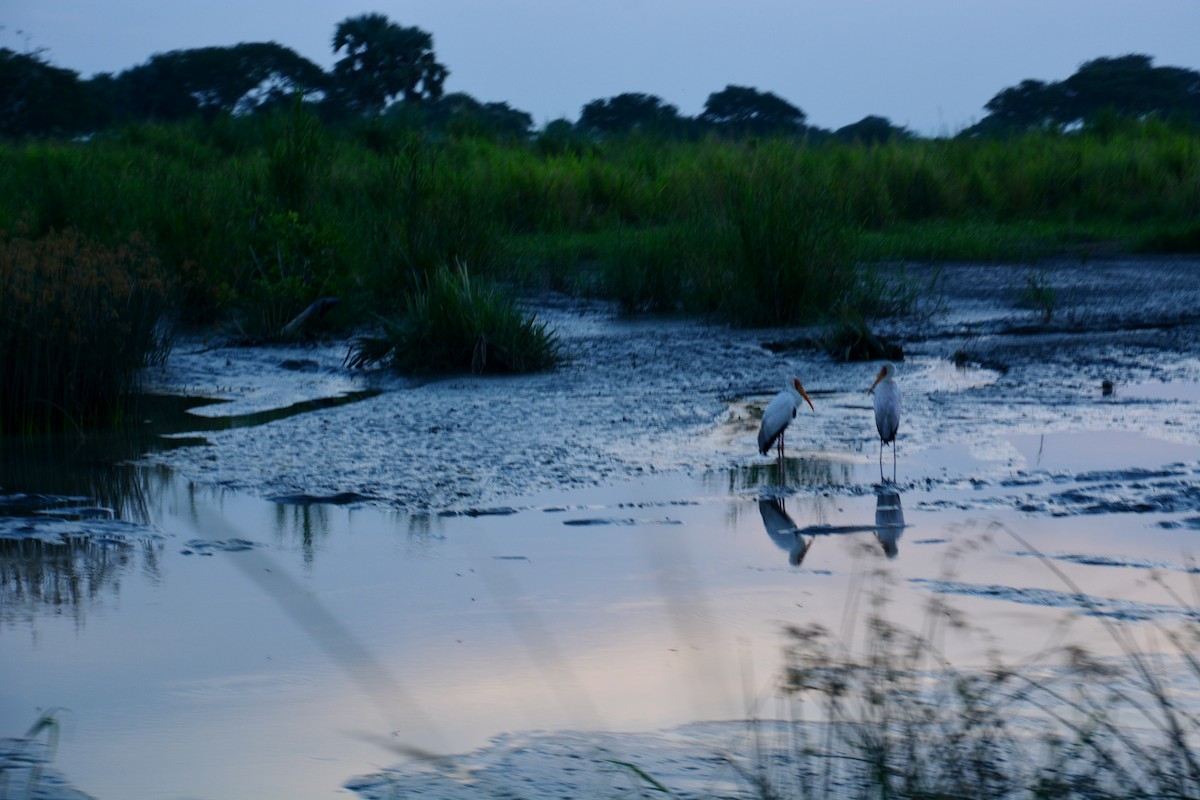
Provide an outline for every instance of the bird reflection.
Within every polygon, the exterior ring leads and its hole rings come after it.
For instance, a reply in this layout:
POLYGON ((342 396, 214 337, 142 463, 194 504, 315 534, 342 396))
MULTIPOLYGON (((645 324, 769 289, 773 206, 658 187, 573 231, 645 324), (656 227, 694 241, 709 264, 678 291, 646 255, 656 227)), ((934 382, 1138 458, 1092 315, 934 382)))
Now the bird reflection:
POLYGON ((898 542, 906 525, 899 493, 888 488, 878 492, 875 520, 874 524, 842 525, 818 524, 797 528, 783 509, 782 500, 761 499, 759 505, 768 534, 781 548, 790 550, 794 546, 793 539, 798 540, 799 554, 793 563, 797 564, 816 537, 865 533, 870 532, 874 534, 885 556, 894 559, 898 553, 898 542))
POLYGON ((898 556, 898 541, 905 526, 904 514, 899 492, 884 490, 877 495, 877 503, 875 521, 875 533, 884 553, 889 559, 898 556))
POLYGON ((786 511, 783 498, 763 498, 759 500, 759 509, 767 534, 776 545, 788 552, 789 563, 794 566, 800 566, 812 542, 812 538, 803 536, 786 511))

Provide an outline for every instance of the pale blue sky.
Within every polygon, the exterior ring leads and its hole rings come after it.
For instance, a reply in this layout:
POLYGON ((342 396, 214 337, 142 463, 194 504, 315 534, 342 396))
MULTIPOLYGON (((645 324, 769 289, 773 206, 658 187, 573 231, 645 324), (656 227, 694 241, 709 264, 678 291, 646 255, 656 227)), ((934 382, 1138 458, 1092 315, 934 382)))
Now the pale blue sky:
POLYGON ((328 69, 335 60, 329 44, 336 24, 349 16, 378 11, 401 25, 420 27, 433 35, 436 55, 451 71, 445 90, 467 92, 482 101, 503 101, 532 114, 538 126, 559 116, 575 120, 585 102, 631 91, 657 95, 687 115, 699 114, 708 95, 734 83, 776 93, 807 112, 808 123, 834 129, 876 113, 924 134, 953 133, 984 116, 983 105, 997 92, 1026 78, 1061 80, 1090 58, 1140 52, 1155 56, 1155 64, 1200 69, 1200 0, 1010 0, 1003 2, 959 0, 480 0, 0 0, 0 45, 15 49, 42 48, 51 62, 89 76, 99 71, 117 72, 144 62, 156 51, 275 40, 328 69))

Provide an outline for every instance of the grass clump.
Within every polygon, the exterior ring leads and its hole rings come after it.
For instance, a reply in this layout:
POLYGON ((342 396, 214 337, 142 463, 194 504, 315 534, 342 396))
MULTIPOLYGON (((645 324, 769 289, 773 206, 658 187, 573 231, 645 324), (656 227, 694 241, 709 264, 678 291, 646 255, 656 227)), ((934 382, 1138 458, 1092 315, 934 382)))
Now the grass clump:
POLYGON ((769 327, 820 321, 836 305, 857 301, 856 227, 835 177, 815 153, 784 142, 762 142, 755 145, 698 144, 700 165, 687 164, 677 152, 663 164, 658 203, 641 215, 641 224, 622 228, 617 246, 602 254, 602 291, 628 311, 670 311, 706 315, 743 327, 769 327))
POLYGON ((1041 317, 1043 323, 1049 323, 1052 318, 1056 305, 1057 293, 1051 282, 1047 272, 1029 272, 1026 276, 1025 286, 1020 290, 1018 297, 1018 306, 1037 312, 1041 317))
POLYGON ((168 286, 146 244, 138 236, 112 247, 86 237, 73 228, 32 239, 22 236, 0 236, 0 371, 5 376, 0 388, 0 430, 30 432, 62 427, 67 421, 79 427, 118 420, 137 385, 139 368, 165 358, 170 343, 161 323, 168 301, 168 286))
POLYGON ((524 373, 552 369, 561 359, 561 349, 557 335, 532 315, 522 312, 511 299, 492 286, 473 282, 465 265, 460 262, 455 268, 443 267, 432 274, 407 296, 405 313, 397 319, 383 319, 383 335, 378 337, 360 337, 355 342, 346 361, 352 368, 384 363, 402 372, 415 373, 470 371, 474 373, 524 373))

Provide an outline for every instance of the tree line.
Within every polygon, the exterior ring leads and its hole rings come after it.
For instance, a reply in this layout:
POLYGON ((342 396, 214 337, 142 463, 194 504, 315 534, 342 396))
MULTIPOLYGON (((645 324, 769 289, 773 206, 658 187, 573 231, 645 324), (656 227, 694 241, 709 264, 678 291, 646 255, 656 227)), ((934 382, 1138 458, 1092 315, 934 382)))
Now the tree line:
MULTIPOLYGON (((325 122, 398 118, 423 126, 526 140, 535 134, 532 116, 503 102, 482 102, 465 93, 444 93, 450 70, 437 60, 431 33, 401 25, 376 12, 347 18, 336 25, 331 44, 336 61, 330 72, 275 41, 196 48, 156 54, 142 64, 115 74, 101 73, 84 80, 76 72, 50 64, 38 51, 23 53, 0 47, 0 137, 78 136, 137 122, 164 122, 262 114, 299 102, 312 107, 325 122)), ((1134 54, 1085 62, 1071 77, 1057 83, 1028 79, 1001 91, 985 104, 986 116, 959 136, 1003 136, 1035 129, 1070 130, 1116 116, 1142 119, 1155 116, 1194 125, 1200 122, 1200 72, 1179 67, 1155 67, 1150 55, 1134 54)), ((705 135, 777 135, 874 143, 915 137, 914 132, 873 115, 834 131, 809 125, 804 111, 772 92, 730 84, 708 96, 702 113, 692 118, 658 96, 630 92, 585 103, 577 121, 558 119, 547 124, 541 134, 551 137, 581 137, 593 140, 637 132, 668 138, 698 138, 705 135)))

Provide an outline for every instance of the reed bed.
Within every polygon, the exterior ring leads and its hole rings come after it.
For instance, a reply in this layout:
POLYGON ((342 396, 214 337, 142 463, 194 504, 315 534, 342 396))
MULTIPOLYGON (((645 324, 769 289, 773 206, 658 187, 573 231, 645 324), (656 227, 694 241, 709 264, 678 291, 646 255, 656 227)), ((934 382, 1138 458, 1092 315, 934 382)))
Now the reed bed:
POLYGON ((34 239, 14 235, 0 239, 0 350, 4 379, 0 387, 0 430, 29 432, 71 424, 81 427, 117 417, 137 386, 139 368, 165 355, 168 339, 161 322, 167 307, 168 289, 158 265, 139 238, 111 247, 86 238, 77 230, 69 229, 34 239))

